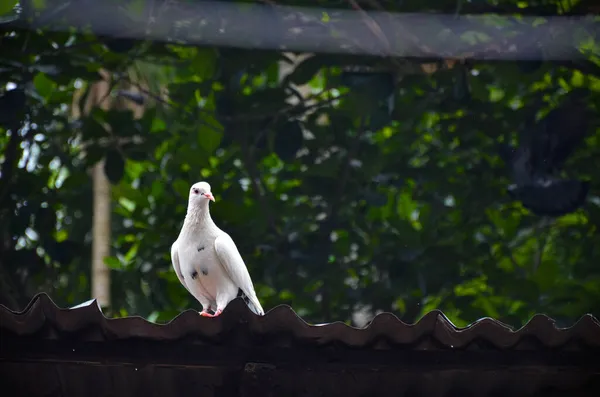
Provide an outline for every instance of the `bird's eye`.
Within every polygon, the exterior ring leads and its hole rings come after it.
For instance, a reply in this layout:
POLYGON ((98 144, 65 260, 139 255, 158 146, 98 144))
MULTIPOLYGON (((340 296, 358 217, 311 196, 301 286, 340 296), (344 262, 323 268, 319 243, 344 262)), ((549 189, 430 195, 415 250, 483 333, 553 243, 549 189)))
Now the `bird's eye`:
POLYGON ((193 189, 193 191, 196 195, 197 194, 199 193, 199 189, 193 189))

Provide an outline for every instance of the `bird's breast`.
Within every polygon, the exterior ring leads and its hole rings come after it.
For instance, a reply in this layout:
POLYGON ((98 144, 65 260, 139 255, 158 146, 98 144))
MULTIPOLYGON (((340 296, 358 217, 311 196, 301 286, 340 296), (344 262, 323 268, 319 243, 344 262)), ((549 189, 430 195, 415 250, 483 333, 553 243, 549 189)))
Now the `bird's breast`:
POLYGON ((185 266, 190 273, 195 272, 199 274, 194 275, 194 278, 199 275, 208 276, 212 271, 213 273, 217 264, 218 266, 218 258, 214 249, 212 246, 202 245, 195 247, 188 247, 183 255, 184 257, 185 266))
POLYGON ((221 289, 227 289, 232 282, 221 265, 213 244, 203 243, 193 245, 188 244, 182 256, 181 270, 184 280, 188 280, 201 283, 203 287, 210 296, 215 297, 221 289))

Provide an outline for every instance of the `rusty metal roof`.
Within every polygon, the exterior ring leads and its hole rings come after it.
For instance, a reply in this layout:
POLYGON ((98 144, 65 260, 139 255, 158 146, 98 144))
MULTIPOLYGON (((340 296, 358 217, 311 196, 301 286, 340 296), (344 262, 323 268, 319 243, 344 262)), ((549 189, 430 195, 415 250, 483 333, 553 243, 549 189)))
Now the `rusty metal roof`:
POLYGON ((528 396, 551 392, 566 393, 572 396, 596 396, 600 386, 600 321, 587 314, 569 328, 556 328, 554 320, 544 315, 536 315, 518 331, 494 319, 483 319, 465 328, 457 328, 439 311, 430 312, 414 325, 405 324, 391 313, 378 314, 366 328, 358 329, 339 323, 308 325, 288 305, 277 306, 261 317, 252 313, 241 299, 233 300, 222 315, 216 318, 203 318, 194 310, 185 311, 166 324, 154 324, 140 317, 107 319, 93 300, 72 308, 58 308, 46 294, 36 295, 23 312, 14 312, 0 305, 0 377, 12 387, 19 387, 31 396, 50 395, 57 389, 56 395, 185 395, 200 392, 204 395, 266 396, 293 395, 395 395, 447 396, 459 393, 466 395, 495 395, 499 393, 528 396))

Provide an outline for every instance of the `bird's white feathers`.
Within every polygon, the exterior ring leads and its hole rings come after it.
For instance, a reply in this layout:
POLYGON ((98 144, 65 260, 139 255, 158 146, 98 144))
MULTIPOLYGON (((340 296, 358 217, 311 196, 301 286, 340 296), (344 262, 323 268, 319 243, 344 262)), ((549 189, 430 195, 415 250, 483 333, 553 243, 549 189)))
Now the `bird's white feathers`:
POLYGON ((176 248, 177 241, 176 241, 172 244, 171 249, 171 258, 173 267, 177 276, 179 280, 186 289, 187 289, 187 287, 182 276, 177 251, 177 246, 176 248))
POLYGON ((209 207, 209 197, 212 201, 212 195, 209 184, 205 182, 198 182, 191 187, 186 217, 178 238, 171 247, 171 256, 173 267, 179 280, 184 286, 203 306, 203 312, 210 309, 216 312, 224 310, 228 303, 236 297, 239 288, 248 299, 251 310, 262 316, 264 312, 256 295, 250 275, 233 239, 225 232, 218 228, 210 216, 209 207))
POLYGON ((235 285, 239 287, 249 300, 251 304, 253 311, 260 315, 265 314, 257 298, 250 275, 233 239, 227 233, 222 233, 214 240, 214 247, 221 264, 235 285))

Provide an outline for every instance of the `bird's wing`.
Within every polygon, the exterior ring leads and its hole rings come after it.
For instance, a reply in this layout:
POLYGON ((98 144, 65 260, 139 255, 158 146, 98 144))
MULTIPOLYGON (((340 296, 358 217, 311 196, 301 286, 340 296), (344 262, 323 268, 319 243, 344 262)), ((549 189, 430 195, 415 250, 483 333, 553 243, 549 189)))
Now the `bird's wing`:
POLYGON ((216 238, 214 244, 218 259, 228 275, 236 286, 240 288, 260 314, 265 314, 259 302, 254 289, 252 281, 246 266, 232 238, 227 233, 223 233, 216 238))
POLYGON ((171 258, 173 267, 178 278, 182 285, 189 291, 188 287, 186 285, 185 281, 181 272, 180 267, 179 259, 177 249, 177 241, 176 241, 172 244, 171 249, 171 258))

